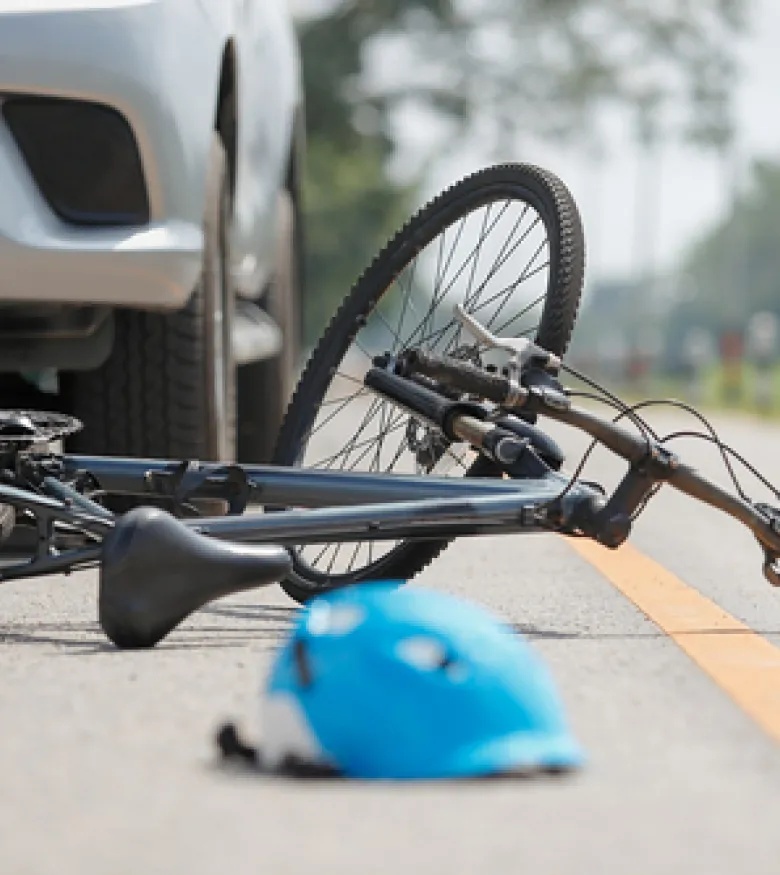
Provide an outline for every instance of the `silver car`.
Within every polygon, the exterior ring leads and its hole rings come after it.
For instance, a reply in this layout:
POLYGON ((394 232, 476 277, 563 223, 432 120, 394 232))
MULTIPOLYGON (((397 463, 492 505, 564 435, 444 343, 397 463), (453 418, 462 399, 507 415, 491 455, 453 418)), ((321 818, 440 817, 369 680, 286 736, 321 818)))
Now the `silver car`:
POLYGON ((299 332, 299 188, 304 125, 300 63, 292 19, 285 0, 0 0, 0 407, 35 406, 66 411, 82 419, 86 427, 72 446, 77 451, 115 455, 257 460, 267 459, 295 371, 299 332))

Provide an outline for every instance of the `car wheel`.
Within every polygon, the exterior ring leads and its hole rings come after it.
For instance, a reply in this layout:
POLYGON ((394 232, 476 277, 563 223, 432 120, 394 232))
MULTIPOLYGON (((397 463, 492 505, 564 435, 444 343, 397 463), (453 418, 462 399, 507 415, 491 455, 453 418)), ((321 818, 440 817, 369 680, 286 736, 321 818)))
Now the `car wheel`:
POLYGON ((277 435, 296 382, 300 358, 300 253, 298 217, 295 201, 290 191, 285 190, 280 194, 279 217, 275 273, 266 293, 265 308, 282 332, 283 340, 281 352, 277 356, 239 367, 237 375, 238 423, 237 458, 243 462, 269 462, 272 456, 277 435))
POLYGON ((0 504, 0 546, 12 535, 15 523, 15 509, 13 506, 0 504))
POLYGON ((107 362, 97 370, 63 375, 63 396, 69 411, 83 421, 86 428, 69 442, 70 451, 99 454, 231 461, 235 455, 235 369, 232 352, 234 294, 230 278, 228 247, 231 206, 229 176, 225 151, 220 138, 215 132, 211 149, 204 223, 204 251, 202 276, 185 309, 169 314, 128 311, 117 312, 114 348, 107 362))

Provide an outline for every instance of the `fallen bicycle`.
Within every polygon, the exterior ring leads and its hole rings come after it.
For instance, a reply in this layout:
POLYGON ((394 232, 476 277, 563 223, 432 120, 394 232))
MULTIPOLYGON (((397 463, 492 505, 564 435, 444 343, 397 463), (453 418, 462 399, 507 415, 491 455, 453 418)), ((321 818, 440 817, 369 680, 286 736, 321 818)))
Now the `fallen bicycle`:
MULTIPOLYGON (((704 477, 669 449, 670 437, 660 439, 639 415, 640 404, 630 408, 566 364, 564 357, 574 325, 584 276, 584 241, 577 207, 563 183, 547 171, 521 164, 486 169, 454 185, 414 216, 368 268, 333 319, 305 369, 281 429, 273 464, 253 465, 216 462, 74 456, 51 449, 81 428, 79 421, 59 413, 12 411, 0 412, 0 519, 4 543, 0 580, 100 568, 99 615, 103 631, 118 647, 152 647, 191 613, 212 600, 246 589, 278 582, 298 602, 333 589, 372 580, 411 579, 454 538, 548 532, 593 539, 613 549, 628 539, 633 521, 662 484, 731 515, 753 532, 763 552, 763 571, 770 584, 780 585, 780 511, 749 499, 734 476, 732 459, 747 464, 711 430, 699 435, 717 446, 738 490, 736 496, 704 477), (613 494, 564 470, 564 452, 538 425, 545 418, 579 429, 628 463, 628 471, 613 494), (604 400, 615 410, 613 420, 575 404, 579 395, 604 400), (567 375, 591 385, 598 394, 572 390, 562 383, 567 375), (518 307, 520 291, 535 284, 531 307, 518 307), (512 259, 528 243, 533 253, 519 268, 512 259), (458 261, 454 250, 465 242, 467 256, 458 261), (522 325, 535 308, 537 324, 522 325), (204 517, 217 504, 225 512, 204 517)), ((776 497, 778 492, 748 465, 776 497)))

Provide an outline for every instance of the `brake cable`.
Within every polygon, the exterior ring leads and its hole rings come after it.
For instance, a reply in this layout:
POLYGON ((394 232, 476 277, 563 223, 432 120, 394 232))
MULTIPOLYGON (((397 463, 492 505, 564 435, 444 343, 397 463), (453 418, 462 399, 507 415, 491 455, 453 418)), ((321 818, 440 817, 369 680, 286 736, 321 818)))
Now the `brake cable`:
MULTIPOLYGON (((699 420, 708 429, 709 435, 699 432, 692 432, 702 438, 711 440, 717 447, 737 492, 744 501, 751 503, 750 499, 742 488, 732 466, 725 446, 713 426, 706 417, 690 405, 675 399, 650 399, 635 405, 635 410, 653 406, 668 406, 680 409, 689 413, 699 420)), ((770 490, 775 492, 774 487, 770 490)))
MULTIPOLYGON (((780 491, 763 475, 749 462, 739 453, 730 446, 723 444, 723 450, 738 461, 745 468, 766 488, 780 501, 780 491)), ((677 431, 665 435, 661 440, 662 444, 675 440, 685 438, 692 438, 704 440, 712 443, 716 443, 712 436, 694 431, 677 431)))
MULTIPOLYGON (((740 498, 749 504, 754 504, 742 487, 729 457, 733 457, 779 500, 780 491, 750 463, 740 454, 731 447, 724 444, 711 422, 702 414, 690 405, 675 399, 648 399, 629 406, 598 383, 566 364, 562 364, 561 369, 597 390, 601 395, 587 392, 566 390, 568 396, 585 398, 606 404, 620 411, 613 423, 627 416, 640 429, 645 437, 649 435, 662 444, 685 437, 701 439, 716 445, 729 475, 740 498), (677 408, 689 413, 698 419, 708 430, 709 434, 697 431, 676 431, 659 438, 651 427, 643 417, 636 415, 636 411, 652 406, 668 406, 677 408)), ((583 456, 565 488, 553 501, 560 500, 579 480, 582 472, 593 451, 599 444, 598 440, 593 440, 583 456)), ((645 501, 634 513, 632 520, 638 517, 663 484, 658 484, 657 488, 648 496, 645 501)))

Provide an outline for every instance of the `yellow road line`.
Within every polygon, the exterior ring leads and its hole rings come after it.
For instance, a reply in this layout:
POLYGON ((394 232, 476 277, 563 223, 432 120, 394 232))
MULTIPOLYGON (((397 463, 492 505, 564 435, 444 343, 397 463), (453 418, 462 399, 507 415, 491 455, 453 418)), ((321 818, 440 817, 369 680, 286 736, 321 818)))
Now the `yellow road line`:
POLYGON ((627 543, 614 552, 586 539, 570 539, 568 543, 657 625, 754 720, 774 739, 780 743, 780 650, 660 565, 627 543))

